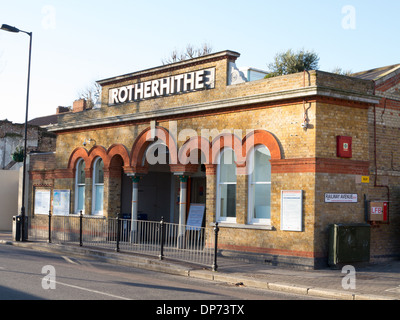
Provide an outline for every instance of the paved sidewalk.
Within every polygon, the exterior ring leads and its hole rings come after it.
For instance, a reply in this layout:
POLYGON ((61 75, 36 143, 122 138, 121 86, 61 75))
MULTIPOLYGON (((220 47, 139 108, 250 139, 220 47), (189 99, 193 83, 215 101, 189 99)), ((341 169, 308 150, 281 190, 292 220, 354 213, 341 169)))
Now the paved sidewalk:
MULTIPOLYGON (((161 261, 156 258, 152 258, 126 253, 121 253, 93 248, 68 245, 49 244, 45 242, 13 242, 11 232, 0 232, 0 244, 13 245, 43 251, 95 258, 112 263, 197 278, 230 283, 239 286, 244 286, 270 290, 289 292, 298 294, 321 297, 329 299, 352 300, 400 300, 400 261, 394 261, 377 264, 371 264, 361 267, 356 267, 355 282, 355 289, 343 289, 342 282, 349 273, 342 273, 342 270, 334 270, 329 268, 317 270, 301 270, 251 263, 236 261, 230 258, 218 257, 218 271, 214 272, 198 266, 166 259, 161 261)), ((344 284, 351 284, 347 280, 344 284)))

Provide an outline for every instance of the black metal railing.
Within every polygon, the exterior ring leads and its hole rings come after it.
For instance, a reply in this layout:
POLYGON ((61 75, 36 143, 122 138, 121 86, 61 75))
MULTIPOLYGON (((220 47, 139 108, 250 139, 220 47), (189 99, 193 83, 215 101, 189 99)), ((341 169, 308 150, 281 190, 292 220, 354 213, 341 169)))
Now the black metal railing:
POLYGON ((65 216, 56 216, 49 213, 48 218, 44 215, 29 217, 29 228, 28 239, 36 241, 45 240, 51 243, 73 244, 81 246, 95 247, 114 250, 118 252, 134 252, 147 255, 156 256, 161 260, 166 258, 198 264, 211 267, 213 271, 217 271, 217 263, 218 223, 214 227, 196 227, 165 222, 163 218, 159 221, 151 221, 123 219, 118 214, 116 218, 111 218, 91 216, 81 214, 65 216))

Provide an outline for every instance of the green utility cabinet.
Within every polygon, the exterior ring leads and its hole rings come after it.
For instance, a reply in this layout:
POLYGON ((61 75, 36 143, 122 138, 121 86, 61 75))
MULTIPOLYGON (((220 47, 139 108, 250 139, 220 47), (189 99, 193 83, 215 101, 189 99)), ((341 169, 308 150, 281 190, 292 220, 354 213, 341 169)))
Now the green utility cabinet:
POLYGON ((354 263, 359 262, 369 262, 370 256, 370 224, 334 224, 330 226, 329 239, 329 260, 328 262, 330 266, 334 266, 354 263))

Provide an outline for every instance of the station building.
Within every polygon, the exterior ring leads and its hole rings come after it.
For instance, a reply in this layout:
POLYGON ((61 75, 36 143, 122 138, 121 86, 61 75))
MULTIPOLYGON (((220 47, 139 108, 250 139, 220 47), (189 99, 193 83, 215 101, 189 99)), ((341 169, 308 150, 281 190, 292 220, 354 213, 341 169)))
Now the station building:
POLYGON ((319 71, 309 71, 271 78, 249 81, 249 67, 244 73, 235 65, 240 53, 227 50, 192 59, 97 81, 102 86, 101 103, 93 108, 87 108, 84 100, 75 101, 72 111, 60 113, 56 124, 46 128, 57 135, 56 150, 52 153, 32 154, 30 160, 29 215, 35 217, 35 195, 43 189, 68 191, 69 201, 66 214, 73 215, 82 211, 86 216, 113 217, 118 213, 135 218, 186 224, 190 205, 205 204, 204 226, 211 228, 217 221, 220 229, 218 244, 220 253, 268 263, 314 268, 326 264, 329 253, 329 232, 331 224, 352 223, 368 223, 371 227, 370 260, 399 258, 400 250, 400 152, 400 65, 363 72, 350 77, 319 71))

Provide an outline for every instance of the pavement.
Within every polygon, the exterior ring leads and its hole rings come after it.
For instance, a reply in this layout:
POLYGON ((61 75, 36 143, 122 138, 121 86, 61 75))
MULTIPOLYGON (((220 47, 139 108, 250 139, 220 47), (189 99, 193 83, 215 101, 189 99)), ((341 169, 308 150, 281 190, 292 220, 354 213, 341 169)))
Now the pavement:
POLYGON ((285 267, 239 261, 225 257, 218 257, 218 271, 213 271, 204 267, 168 259, 160 260, 155 257, 150 257, 137 254, 126 253, 74 245, 64 245, 49 243, 43 241, 29 242, 19 242, 13 241, 11 232, 0 232, 0 245, 12 245, 40 251, 62 254, 77 257, 94 258, 105 262, 150 270, 200 279, 222 282, 240 286, 298 294, 313 297, 318 297, 333 300, 400 300, 400 260, 355 266, 355 270, 346 271, 342 273, 342 269, 333 269, 328 267, 323 269, 311 270, 294 269, 285 267))

